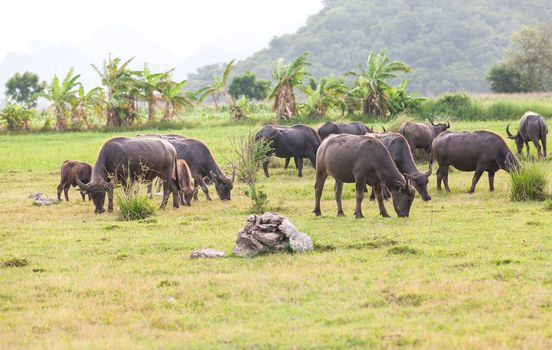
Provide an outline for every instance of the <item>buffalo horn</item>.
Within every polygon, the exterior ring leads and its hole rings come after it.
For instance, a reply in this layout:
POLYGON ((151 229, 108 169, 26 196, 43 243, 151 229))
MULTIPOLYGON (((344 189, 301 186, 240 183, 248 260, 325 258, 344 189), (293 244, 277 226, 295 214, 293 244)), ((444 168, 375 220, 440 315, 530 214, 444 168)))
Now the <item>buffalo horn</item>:
POLYGON ((90 187, 89 185, 84 183, 79 179, 78 174, 75 178, 76 182, 80 189, 81 189, 85 191, 90 191, 90 187))
POLYGON ((429 164, 429 168, 427 172, 426 173, 427 177, 429 177, 430 176, 432 172, 432 167, 433 163, 432 160, 429 164))
POLYGON ((515 139, 515 136, 511 134, 510 130, 509 132, 509 127, 511 123, 509 124, 508 125, 506 129, 506 132, 508 136, 509 139, 515 139))
POLYGON ((384 126, 382 124, 381 128, 382 126, 383 132, 387 132, 384 126))
POLYGON ((447 128, 450 128, 450 121, 447 121, 447 128))
POLYGON ((433 119, 431 119, 431 125, 436 126, 438 125, 436 124, 435 124, 433 119))

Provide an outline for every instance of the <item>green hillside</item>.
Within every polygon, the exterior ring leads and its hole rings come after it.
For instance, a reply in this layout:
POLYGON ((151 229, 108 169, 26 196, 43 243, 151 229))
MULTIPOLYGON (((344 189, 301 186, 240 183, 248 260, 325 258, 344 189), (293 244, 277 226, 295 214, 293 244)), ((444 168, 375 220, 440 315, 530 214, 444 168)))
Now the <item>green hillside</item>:
POLYGON ((323 9, 317 14, 310 17, 305 25, 295 34, 274 38, 267 49, 258 52, 239 64, 238 71, 252 70, 264 79, 270 77, 274 63, 280 57, 291 59, 306 51, 310 52, 311 72, 316 76, 341 73, 356 68, 365 62, 371 49, 387 49, 391 58, 404 61, 413 67, 413 73, 408 76, 410 88, 429 95, 461 89, 471 92, 488 91, 487 74, 491 66, 502 58, 511 33, 520 29, 523 25, 549 21, 552 16, 552 7, 547 0, 514 1, 510 0, 468 0, 451 2, 438 0, 325 0, 323 9))

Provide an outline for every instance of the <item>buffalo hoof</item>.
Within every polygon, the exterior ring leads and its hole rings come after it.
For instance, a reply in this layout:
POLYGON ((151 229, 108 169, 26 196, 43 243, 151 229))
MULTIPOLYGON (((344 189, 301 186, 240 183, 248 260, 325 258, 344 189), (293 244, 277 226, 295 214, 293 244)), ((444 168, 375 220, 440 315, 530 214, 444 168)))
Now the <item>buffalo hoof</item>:
POLYGON ((381 213, 381 216, 384 218, 391 218, 391 216, 389 214, 385 213, 381 213))
POLYGON ((321 216, 321 211, 319 210, 315 210, 312 212, 316 215, 314 216, 321 216))
POLYGON ((337 217, 345 217, 344 211, 343 213, 342 211, 337 213, 337 217))
POLYGON ((355 218, 358 219, 363 219, 364 217, 362 213, 359 213, 355 212, 355 218))

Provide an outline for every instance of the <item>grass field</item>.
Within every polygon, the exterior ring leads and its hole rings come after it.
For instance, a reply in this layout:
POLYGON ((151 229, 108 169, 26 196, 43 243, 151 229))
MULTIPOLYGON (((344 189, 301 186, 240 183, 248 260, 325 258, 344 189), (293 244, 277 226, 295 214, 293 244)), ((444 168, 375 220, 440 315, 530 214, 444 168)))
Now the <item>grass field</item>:
MULTIPOLYGON (((92 203, 82 203, 76 191, 70 190, 71 201, 48 207, 35 207, 26 196, 37 190, 54 197, 61 162, 67 158, 93 162, 101 143, 115 134, 103 133, 72 133, 0 136, 0 348, 207 348, 296 349, 319 348, 548 349, 552 348, 552 211, 546 211, 543 202, 513 203, 508 200, 509 182, 506 172, 496 174, 496 193, 489 193, 485 174, 473 195, 466 194, 473 174, 454 171, 450 175, 451 194, 436 193, 434 175, 430 178, 432 201, 425 203, 417 196, 408 219, 398 219, 389 201, 386 205, 393 219, 379 218, 376 203, 364 200, 364 220, 354 220, 354 185, 344 186, 345 218, 337 218, 331 178, 327 181, 322 204, 323 217, 314 217, 314 170, 308 166, 302 179, 295 177, 295 168, 274 167, 270 179, 261 178, 262 189, 269 194, 270 204, 313 238, 316 250, 303 255, 273 254, 250 259, 191 260, 187 257, 195 249, 210 247, 232 252, 237 232, 244 225, 249 201, 241 184, 234 189, 232 202, 206 201, 204 196, 190 208, 160 210, 155 217, 138 222, 121 222, 114 214, 94 216, 92 203)), ((166 130, 205 140, 222 166, 231 155, 231 138, 248 134, 249 126, 201 126, 184 130, 166 130)), ((505 122, 453 123, 453 130, 488 128, 503 134, 505 122)), ((545 160, 545 170, 552 174, 552 165, 545 160)))

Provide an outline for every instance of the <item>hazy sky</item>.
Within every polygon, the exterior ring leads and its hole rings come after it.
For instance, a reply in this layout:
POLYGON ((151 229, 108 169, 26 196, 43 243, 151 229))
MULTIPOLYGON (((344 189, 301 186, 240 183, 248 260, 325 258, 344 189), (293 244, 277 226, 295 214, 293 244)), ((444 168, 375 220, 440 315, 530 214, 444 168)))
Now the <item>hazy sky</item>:
POLYGON ((175 56, 184 57, 209 47, 232 49, 241 52, 252 52, 267 45, 268 41, 274 36, 295 31, 304 24, 308 16, 316 13, 322 6, 322 0, 210 0, 184 1, 156 0, 96 0, 92 1, 66 0, 18 0, 2 2, 1 6, 3 15, 0 21, 0 31, 2 35, 0 42, 0 62, 8 51, 28 52, 31 45, 41 46, 41 42, 48 44, 66 42, 78 47, 100 29, 116 25, 130 28, 159 45, 175 56))

